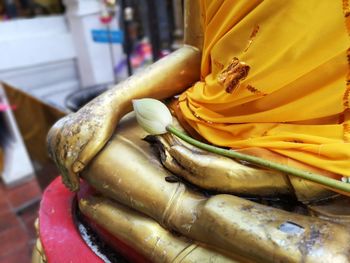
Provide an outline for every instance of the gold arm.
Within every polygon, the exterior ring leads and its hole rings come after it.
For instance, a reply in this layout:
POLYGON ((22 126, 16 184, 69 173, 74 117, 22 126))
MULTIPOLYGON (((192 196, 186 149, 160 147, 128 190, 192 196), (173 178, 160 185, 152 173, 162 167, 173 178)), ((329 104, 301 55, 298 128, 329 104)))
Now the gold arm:
POLYGON ((146 97, 150 97, 158 99, 163 99, 174 95, 182 91, 187 88, 199 79, 201 54, 198 49, 190 46, 185 46, 151 65, 142 72, 131 77, 101 95, 86 105, 76 113, 67 116, 56 123, 51 129, 47 137, 49 152, 52 158, 56 163, 62 174, 63 181, 67 187, 74 191, 79 190, 79 180, 78 175, 90 161, 102 148, 106 143, 114 131, 121 117, 132 109, 131 102, 134 99, 146 97))
POLYGON ((185 0, 184 7, 184 43, 198 48, 198 49, 202 50, 204 39, 203 27, 201 19, 201 15, 200 0, 185 0))

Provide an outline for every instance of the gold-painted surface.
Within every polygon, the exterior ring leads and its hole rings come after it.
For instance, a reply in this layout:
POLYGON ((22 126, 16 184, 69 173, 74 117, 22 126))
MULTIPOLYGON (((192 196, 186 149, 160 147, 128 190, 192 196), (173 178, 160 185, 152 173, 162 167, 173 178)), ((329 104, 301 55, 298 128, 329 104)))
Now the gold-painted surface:
POLYGON ((202 50, 204 39, 204 35, 203 28, 201 22, 201 15, 200 0, 185 0, 184 3, 184 43, 198 48, 198 49, 202 50))
POLYGON ((32 256, 32 260, 31 258, 32 263, 47 263, 46 257, 40 240, 41 239, 37 238, 36 243, 33 249, 32 256))
POLYGON ((228 193, 244 195, 267 196, 294 194, 294 190, 290 186, 287 176, 278 172, 270 170, 266 170, 247 166, 240 163, 230 158, 211 153, 201 150, 186 143, 170 134, 156 136, 150 136, 148 137, 159 150, 162 164, 173 173, 185 179, 195 185, 207 190, 212 190, 224 193, 228 193))
POLYGON ((344 242, 348 242, 350 236, 346 228, 332 223, 314 218, 294 214, 246 201, 236 197, 227 195, 218 195, 206 201, 201 218, 207 222, 206 227, 200 227, 201 223, 198 220, 192 231, 197 233, 197 239, 203 239, 211 235, 211 242, 224 249, 232 251, 241 251, 247 256, 251 256, 259 262, 348 262, 349 258, 348 249, 344 242), (295 232, 281 228, 287 225, 297 226, 295 232), (216 235, 211 232, 215 229, 216 235))
POLYGON ((32 254, 31 262, 34 263, 43 263, 42 259, 40 255, 36 249, 34 247, 32 254))
MULTIPOLYGON (((123 124, 117 128, 117 134, 107 143, 121 117, 131 109, 130 104, 131 99, 146 97, 165 98, 181 91, 199 79, 200 51, 186 46, 152 66, 142 74, 133 77, 100 96, 77 113, 67 117, 55 125, 48 137, 50 152, 61 170, 65 183, 73 190, 77 190, 79 185, 78 174, 87 166, 83 174, 86 180, 104 194, 124 204, 148 215, 167 228, 175 230, 192 239, 215 246, 232 254, 240 254, 258 262, 348 262, 349 231, 344 226, 320 219, 297 215, 257 204, 229 195, 217 195, 209 198, 187 188, 181 183, 168 183, 164 179, 171 174, 164 169, 146 143, 141 140, 146 134, 137 128, 133 119, 124 120, 123 124), (290 233, 290 228, 282 229, 285 225, 294 226, 294 230, 290 233), (97 157, 92 160, 99 151, 97 157)), ((197 1, 185 1, 186 8, 185 43, 202 49, 203 35, 199 20, 200 12, 197 1)), ((300 199, 323 198, 325 192, 306 183, 290 179, 300 199)), ((241 187, 246 192, 263 186, 263 181, 242 178, 241 187)), ((207 185, 218 184, 218 188, 227 186, 211 175, 209 183, 196 178, 198 184, 207 185)), ((178 150, 178 163, 193 158, 178 150)), ((283 183, 270 178, 273 188, 277 186, 286 189, 283 183)), ((188 171, 183 167, 173 166, 177 169, 188 171)), ((166 157, 176 160, 174 154, 166 157)), ((192 163, 186 163, 188 170, 192 163)), ((252 87, 251 92, 257 92, 252 87)), ((197 157, 197 163, 202 161, 197 157)), ((194 177, 187 174, 188 178, 194 177)))
POLYGON ((36 231, 37 239, 35 245, 33 249, 32 256, 32 263, 47 263, 47 261, 43 247, 39 237, 39 219, 37 218, 34 223, 34 227, 36 231))
POLYGON ((310 182, 300 178, 285 175, 276 171, 246 166, 249 164, 242 164, 229 158, 204 151, 190 145, 170 134, 156 136, 148 136, 148 140, 160 150, 160 160, 165 167, 175 174, 204 189, 217 191, 223 193, 229 193, 243 195, 265 196, 284 195, 296 195, 297 199, 302 202, 311 202, 316 200, 331 198, 337 194, 315 183, 310 182))
MULTIPOLYGON (((148 134, 140 128, 135 120, 133 112, 124 118, 116 133, 104 148, 86 168, 82 173, 82 177, 99 190, 121 203, 131 207, 138 207, 139 211, 152 217, 158 222, 162 222, 164 217, 167 212, 169 204, 164 200, 173 200, 177 194, 184 191, 185 187, 178 183, 170 184, 165 181, 165 177, 172 174, 166 171, 162 166, 157 157, 152 151, 147 142, 141 140, 148 134)), ((202 196, 198 195, 194 198, 201 200, 202 196)))
POLYGON ((65 185, 75 192, 79 187, 79 180, 78 175, 90 161, 102 148, 105 145, 117 126, 119 119, 132 109, 131 102, 134 99, 149 97, 160 99, 164 99, 182 91, 199 79, 200 73, 200 64, 201 54, 199 50, 193 47, 185 46, 153 64, 140 73, 129 78, 96 98, 81 109, 76 113, 67 116, 56 123, 51 129, 47 137, 48 143, 49 153, 60 169, 65 185))
POLYGON ((310 209, 311 214, 320 218, 334 222, 341 223, 347 226, 349 226, 350 222, 350 198, 343 196, 339 196, 332 199, 326 201, 308 205, 309 211, 310 209))
POLYGON ((296 196, 299 201, 304 202, 316 201, 318 200, 325 199, 333 197, 337 195, 338 194, 334 192, 323 187, 316 183, 309 181, 303 179, 298 177, 293 176, 289 176, 290 182, 293 187, 295 191, 296 196))
POLYGON ((177 231, 187 237, 210 245, 226 251, 230 254, 237 254, 259 262, 348 262, 348 245, 350 241, 350 234, 344 226, 315 218, 295 214, 258 204, 230 195, 219 195, 208 197, 187 188, 181 183, 169 183, 164 180, 170 173, 164 170, 147 143, 141 140, 145 134, 137 125, 133 117, 129 116, 122 123, 113 137, 82 174, 85 179, 99 191, 105 195, 129 207, 148 215, 167 228, 177 231), (291 231, 289 227, 282 229, 287 225, 298 231, 291 231))
POLYGON ((171 233, 163 228, 156 222, 150 218, 117 203, 101 197, 95 197, 91 196, 86 199, 80 200, 79 207, 83 214, 84 214, 117 238, 133 248, 139 253, 152 262, 241 262, 228 257, 213 250, 194 243, 190 240, 171 233))

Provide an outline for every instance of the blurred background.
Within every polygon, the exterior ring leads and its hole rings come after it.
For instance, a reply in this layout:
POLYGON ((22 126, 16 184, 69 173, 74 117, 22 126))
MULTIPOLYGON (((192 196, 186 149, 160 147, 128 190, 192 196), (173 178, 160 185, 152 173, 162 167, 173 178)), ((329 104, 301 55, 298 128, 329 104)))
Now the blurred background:
POLYGON ((36 233, 33 225, 36 218, 41 196, 45 188, 59 173, 47 155, 45 142, 48 129, 61 117, 75 111, 97 95, 181 46, 183 35, 183 0, 0 0, 0 179, 0 240, 6 241, 0 248, 0 262, 30 262, 31 253, 36 237, 36 233))

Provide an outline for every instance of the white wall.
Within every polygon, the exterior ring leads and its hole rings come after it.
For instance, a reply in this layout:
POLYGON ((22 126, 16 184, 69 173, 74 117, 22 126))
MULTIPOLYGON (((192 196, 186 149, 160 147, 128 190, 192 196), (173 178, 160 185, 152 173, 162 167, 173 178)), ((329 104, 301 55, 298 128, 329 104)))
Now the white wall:
MULTIPOLYGON (((92 41, 92 30, 107 30, 107 25, 102 24, 100 21, 101 10, 102 10, 101 1, 93 0, 65 0, 64 2, 67 9, 66 15, 72 34, 73 40, 77 54, 78 67, 81 78, 81 83, 82 87, 86 87, 104 84, 109 84, 127 78, 126 64, 124 71, 119 72, 118 76, 114 76, 113 67, 113 63, 118 64, 125 59, 122 48, 122 45, 116 43, 112 45, 112 52, 109 44, 103 43, 99 43, 92 41)), ((117 6, 115 9, 115 16, 109 25, 109 30, 119 30, 119 24, 120 10, 117 6)))
MULTIPOLYGON (((91 29, 103 29, 107 26, 101 24, 99 20, 101 8, 99 0, 66 0, 67 15, 15 20, 0 22, 0 80, 25 91, 51 104, 63 109, 65 105, 65 99, 68 94, 84 87, 111 84, 115 78, 113 74, 110 47, 106 44, 92 42, 91 29)), ((34 173, 18 130, 16 122, 10 111, 6 114, 6 123, 10 125, 13 136, 5 150, 5 169, 3 177, 6 184, 13 184, 27 178, 34 173), (21 160, 20 165, 17 160, 21 160)), ((121 45, 113 45, 114 61, 119 63, 123 58, 121 45)), ((0 85, 0 102, 7 103, 5 95, 0 85)), ((117 18, 113 23, 113 29, 118 29, 117 18)))
POLYGON ((24 19, 4 22, 0 24, 0 80, 22 89, 40 98, 44 99, 57 105, 63 107, 65 95, 75 90, 79 89, 80 85, 78 70, 76 64, 76 54, 71 34, 64 16, 52 16, 32 19, 24 19))
POLYGON ((0 67, 0 71, 17 69, 19 68, 35 66, 43 64, 66 60, 70 60, 75 58, 75 51, 73 47, 72 37, 69 31, 64 16, 52 16, 50 17, 46 17, 30 19, 23 19, 4 22, 0 23, 0 50, 1 54, 0 67))
MULTIPOLYGON (((109 45, 104 43, 97 43, 92 40, 91 29, 106 29, 106 25, 102 24, 99 20, 101 9, 101 3, 96 0, 66 0, 65 3, 67 11, 65 15, 15 20, 0 22, 0 80, 8 83, 59 107, 64 107, 65 97, 70 93, 80 88, 112 84, 117 80, 121 80, 127 77, 126 68, 118 76, 114 76, 113 63, 119 64, 124 58, 121 44, 113 44, 113 55, 109 45)), ((116 17, 111 24, 111 30, 119 30, 118 22, 119 10, 116 8, 116 17)))

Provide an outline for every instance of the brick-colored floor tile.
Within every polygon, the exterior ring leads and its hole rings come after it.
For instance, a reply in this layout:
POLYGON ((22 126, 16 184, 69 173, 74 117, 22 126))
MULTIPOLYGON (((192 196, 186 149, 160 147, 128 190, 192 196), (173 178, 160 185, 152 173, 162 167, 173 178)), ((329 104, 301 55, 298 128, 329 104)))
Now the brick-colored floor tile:
POLYGON ((9 201, 13 208, 19 208, 29 203, 33 200, 37 199, 41 197, 41 190, 35 178, 33 178, 33 179, 27 182, 15 187, 6 189, 7 195, 9 201))
POLYGON ((7 212, 0 212, 0 233, 14 227, 20 226, 20 222, 16 215, 13 211, 9 210, 5 211, 7 212))
POLYGON ((0 250, 0 263, 30 263, 32 250, 36 240, 36 232, 34 226, 34 222, 38 214, 39 204, 39 200, 41 196, 41 191, 35 178, 31 180, 15 187, 7 187, 0 181, 0 239, 1 243, 0 250))
POLYGON ((11 207, 10 207, 9 203, 7 199, 6 193, 0 190, 0 214, 2 213, 9 212, 11 207))
POLYGON ((24 246, 27 246, 29 240, 26 232, 23 228, 23 226, 16 226, 1 232, 0 233, 0 240, 5 242, 1 242, 0 251, 0 257, 3 257, 24 246))
POLYGON ((31 261, 31 250, 29 246, 25 245, 21 247, 2 257, 0 255, 0 263, 30 263, 31 261))
POLYGON ((38 218, 39 202, 17 213, 18 218, 22 221, 24 226, 25 226, 29 238, 34 239, 36 238, 36 231, 34 225, 35 220, 38 218))

